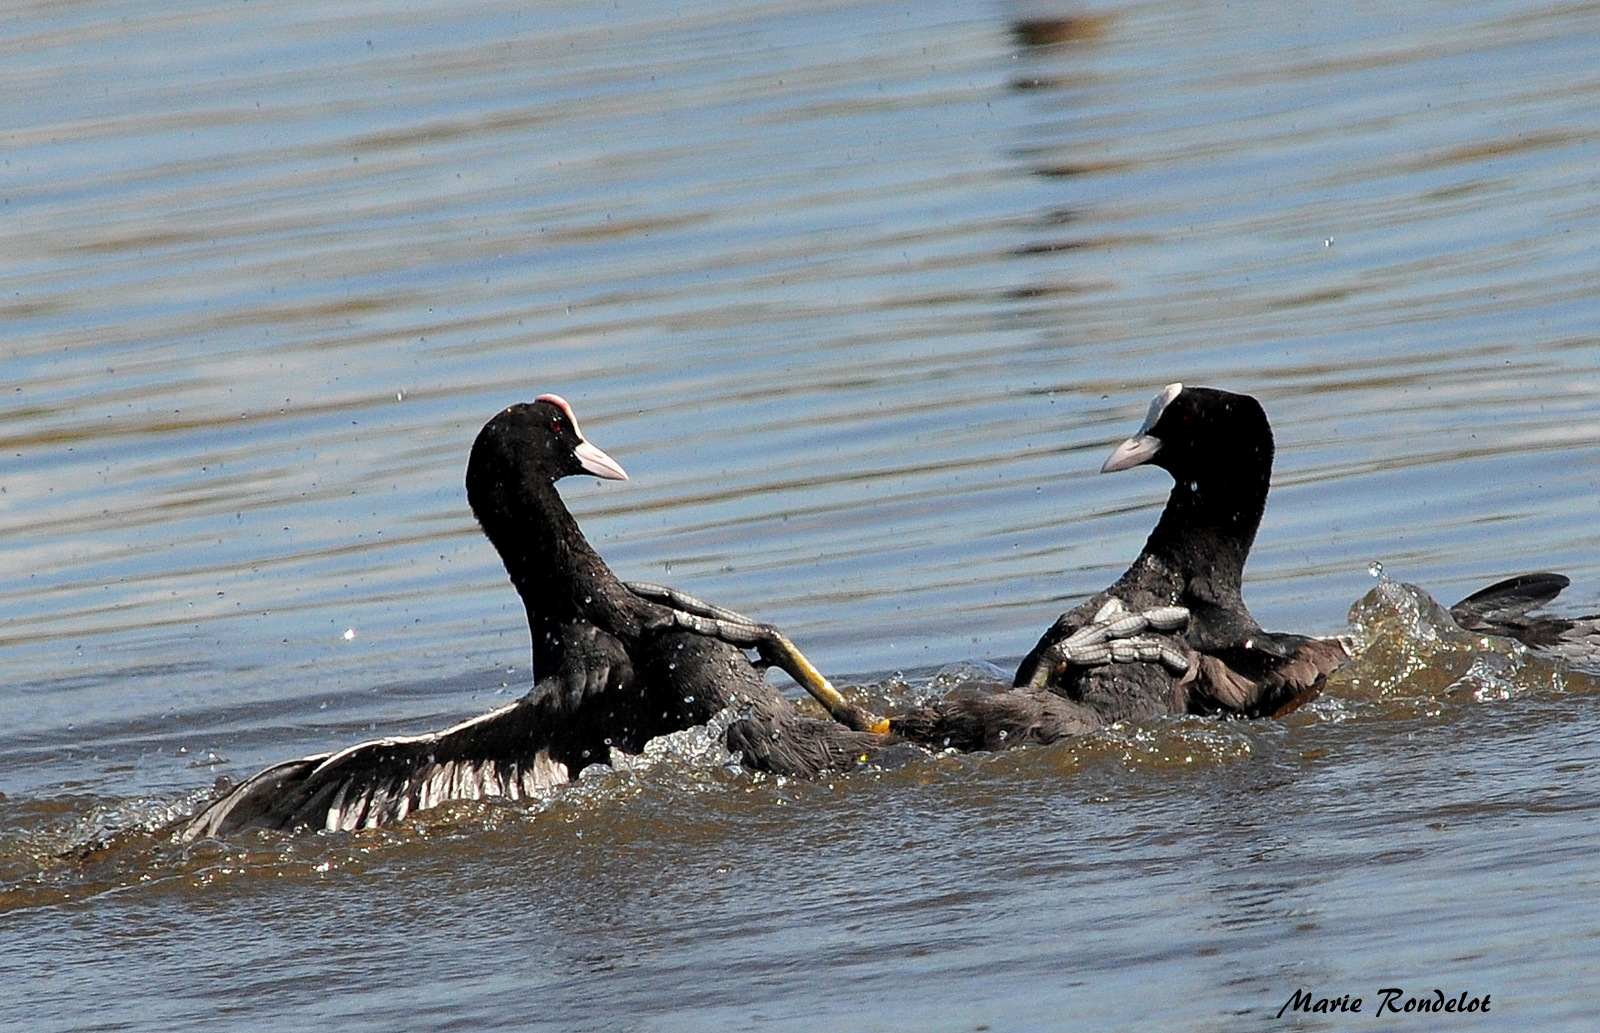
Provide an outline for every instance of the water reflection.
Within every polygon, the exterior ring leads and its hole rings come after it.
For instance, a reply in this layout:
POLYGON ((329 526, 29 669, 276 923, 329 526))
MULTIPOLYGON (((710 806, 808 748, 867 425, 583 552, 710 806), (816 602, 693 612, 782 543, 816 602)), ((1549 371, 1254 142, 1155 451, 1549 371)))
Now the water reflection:
POLYGON ((1028 47, 1039 48, 1100 39, 1110 31, 1114 23, 1115 15, 1110 13, 1084 14, 1018 18, 1012 25, 1012 32, 1018 42, 1028 47))

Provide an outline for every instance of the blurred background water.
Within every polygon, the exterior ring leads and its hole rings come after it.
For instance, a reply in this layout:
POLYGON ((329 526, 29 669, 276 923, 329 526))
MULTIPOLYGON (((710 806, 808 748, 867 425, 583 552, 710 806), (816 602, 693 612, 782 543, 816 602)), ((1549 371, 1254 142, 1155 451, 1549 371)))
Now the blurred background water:
POLYGON ((1600 270, 1600 8, 1591 3, 1499 2, 1316 6, 1247 3, 433 3, 277 2, 14 4, 0 12, 0 641, 0 829, 2 1018, 30 1029, 417 1027, 938 1029, 1223 1028, 1265 1023, 1299 985, 1372 997, 1380 984, 1494 992, 1497 1010, 1470 1027, 1591 1028, 1596 964, 1595 699, 1574 679, 1540 669, 1406 681, 1407 664, 1362 671, 1322 709, 1280 726, 1162 726, 1005 758, 945 758, 823 787, 788 787, 679 758, 656 775, 616 776, 538 807, 472 808, 383 837, 273 840, 184 856, 160 838, 96 861, 54 860, 98 832, 143 828, 191 808, 216 777, 379 733, 422 730, 514 698, 530 678, 523 610, 466 509, 460 477, 476 429, 504 404, 556 390, 633 480, 563 485, 591 541, 623 577, 661 581, 782 625, 826 672, 913 693, 949 664, 1014 661, 1063 607, 1109 582, 1139 550, 1168 489, 1161 473, 1095 474, 1162 384, 1179 379, 1257 394, 1278 434, 1276 484, 1247 575, 1247 599, 1269 628, 1341 632, 1375 561, 1447 602, 1502 575, 1543 567, 1572 575, 1568 610, 1600 609, 1600 338, 1593 327, 1600 270))

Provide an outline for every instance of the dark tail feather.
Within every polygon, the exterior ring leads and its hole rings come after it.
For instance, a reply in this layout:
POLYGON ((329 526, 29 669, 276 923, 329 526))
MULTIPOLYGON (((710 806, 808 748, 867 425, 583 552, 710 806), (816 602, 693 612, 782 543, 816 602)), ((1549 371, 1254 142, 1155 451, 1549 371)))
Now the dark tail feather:
POLYGON ((1508 634, 1507 627, 1524 619, 1529 612, 1552 602, 1570 583, 1570 579, 1560 574, 1544 572, 1522 574, 1491 585, 1468 596, 1449 607, 1452 617, 1464 630, 1508 634))

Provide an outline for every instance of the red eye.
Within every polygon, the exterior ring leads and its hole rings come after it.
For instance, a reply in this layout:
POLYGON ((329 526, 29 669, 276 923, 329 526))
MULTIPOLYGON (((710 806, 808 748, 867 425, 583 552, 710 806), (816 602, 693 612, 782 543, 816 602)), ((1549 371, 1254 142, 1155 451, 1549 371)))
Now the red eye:
POLYGON ((550 425, 552 431, 559 435, 562 431, 562 421, 559 419, 552 419, 550 425))

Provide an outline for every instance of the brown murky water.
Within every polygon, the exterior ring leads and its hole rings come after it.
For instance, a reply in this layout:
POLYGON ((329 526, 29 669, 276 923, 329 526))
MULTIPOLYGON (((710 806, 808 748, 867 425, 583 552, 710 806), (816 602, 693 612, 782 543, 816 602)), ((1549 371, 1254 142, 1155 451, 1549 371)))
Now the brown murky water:
POLYGON ((1600 610, 1600 172, 1599 7, 1545 2, 1314 8, 1274 4, 585 5, 279 2, 13 5, 0 25, 0 641, 6 661, 0 750, 0 1025, 28 1030, 406 1028, 939 1030, 1345 1028, 1369 1022, 1380 987, 1492 997, 1491 1012, 1390 1018, 1427 1029, 1592 1029, 1595 1019, 1599 719, 1593 680, 1438 626, 1370 562, 1448 602, 1504 574, 1543 567, 1573 576, 1567 612, 1600 610), (476 428, 505 403, 559 390, 632 481, 565 486, 590 539, 624 577, 658 580, 782 624, 824 669, 891 700, 990 683, 1066 604, 1108 583, 1138 550, 1166 493, 1160 473, 1094 474, 1164 382, 1208 383, 1261 396, 1278 432, 1276 485, 1248 573, 1251 607, 1270 628, 1343 632, 1351 604, 1373 647, 1318 703, 1280 723, 1171 722, 1003 756, 916 758, 817 786, 741 773, 702 729, 533 805, 451 807, 374 835, 251 838, 182 851, 158 830, 225 775, 383 732, 419 731, 514 698, 529 679, 521 607, 465 508, 460 473, 476 428), (1366 999, 1362 1015, 1275 1015, 1297 989, 1366 999))

